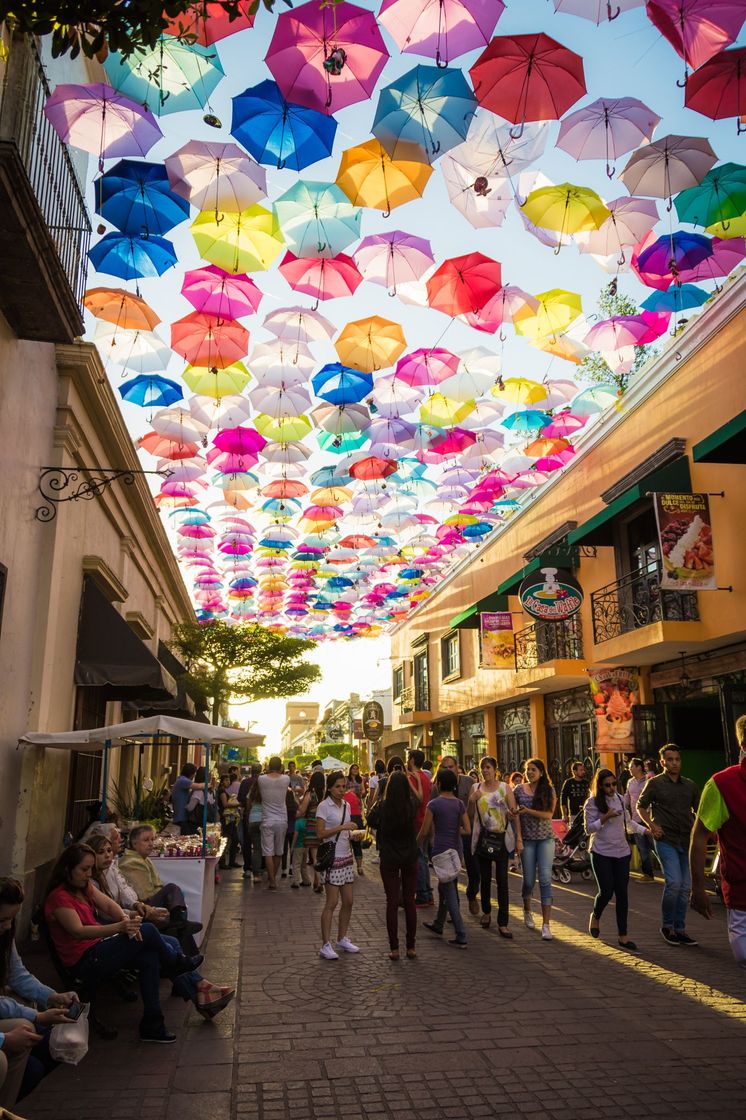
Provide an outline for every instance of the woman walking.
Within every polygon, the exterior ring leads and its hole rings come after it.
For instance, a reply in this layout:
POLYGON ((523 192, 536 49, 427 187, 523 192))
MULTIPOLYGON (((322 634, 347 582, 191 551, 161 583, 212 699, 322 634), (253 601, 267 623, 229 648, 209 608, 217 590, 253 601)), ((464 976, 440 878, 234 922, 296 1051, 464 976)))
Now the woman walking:
POLYGON ((316 771, 311 774, 307 789, 298 807, 296 826, 303 820, 303 827, 297 829, 300 838, 296 842, 292 864, 292 885, 297 884, 300 876, 300 886, 308 888, 311 884, 310 867, 314 866, 313 887, 316 893, 323 893, 322 881, 315 870, 315 855, 318 844, 316 829, 316 814, 318 806, 325 797, 326 789, 326 781, 322 771, 316 771))
POLYGON ((554 853, 554 836, 551 824, 557 801, 557 794, 548 779, 545 765, 539 758, 528 759, 525 765, 525 782, 515 788, 514 794, 517 805, 517 811, 514 817, 520 828, 523 847, 522 853, 524 922, 527 929, 534 930, 535 925, 531 909, 531 899, 538 872, 542 912, 542 939, 551 940, 553 936, 551 930, 552 883, 551 872, 554 853))
POLYGON ((516 812, 517 806, 513 792, 505 782, 498 780, 497 762, 494 758, 484 757, 480 764, 482 780, 472 788, 469 801, 474 813, 471 842, 471 849, 478 862, 480 873, 482 915, 480 921, 482 928, 489 928, 491 921, 491 889, 492 869, 494 865, 498 905, 497 924, 498 932, 503 938, 512 939, 513 935, 508 929, 509 915, 508 854, 506 831, 512 814, 515 820, 515 850, 520 853, 522 847, 520 820, 516 812))
POLYGON ((589 934, 598 939, 602 912, 614 896, 619 946, 626 951, 637 952, 637 945, 627 935, 629 870, 631 855, 627 832, 642 834, 649 830, 629 816, 618 790, 616 777, 610 770, 601 768, 594 776, 589 797, 584 806, 585 829, 589 837, 590 860, 598 888, 589 922, 589 934))
MULTIPOLYGON (((357 829, 362 829, 364 825, 363 814, 363 799, 365 794, 363 781, 357 764, 352 764, 349 769, 346 784, 346 789, 344 797, 350 808, 351 819, 355 822, 357 829)), ((352 849, 357 868, 357 874, 363 876, 363 849, 359 840, 352 840, 352 849)))
POLYGON ((325 872, 325 884, 326 898, 321 918, 322 945, 318 955, 327 960, 339 959, 331 943, 331 929, 335 910, 341 899, 338 924, 337 948, 349 953, 356 953, 360 951, 347 935, 353 904, 354 864, 349 835, 357 826, 350 818, 349 807, 344 800, 346 780, 342 771, 333 771, 327 780, 327 795, 316 808, 316 833, 318 842, 334 840, 334 858, 331 868, 325 872))
POLYGON ((405 773, 399 770, 390 776, 382 799, 371 812, 378 837, 380 860, 380 872, 386 896, 386 922, 390 949, 389 958, 394 961, 400 959, 398 919, 400 901, 405 913, 407 959, 416 958, 416 932, 417 914, 415 900, 419 852, 417 841, 416 818, 418 803, 405 773))
MULTIPOLYGON (((262 880, 262 851, 261 828, 263 816, 263 810, 261 788, 257 779, 251 786, 246 799, 245 818, 245 841, 248 849, 244 854, 244 867, 250 866, 250 873, 255 884, 260 884, 262 880)), ((248 879, 249 872, 245 869, 242 876, 248 879)))
MULTIPOLYGON (((437 777, 439 795, 429 802, 417 841, 420 847, 434 831, 432 858, 454 850, 459 856, 463 855, 461 836, 469 836, 471 829, 465 805, 456 795, 458 786, 458 775, 450 770, 439 770, 437 777)), ((458 896, 458 877, 447 881, 438 880, 439 901, 437 912, 433 923, 424 923, 425 928, 438 935, 442 935, 447 913, 451 918, 456 936, 448 941, 450 945, 464 950, 467 945, 466 929, 461 915, 458 896)))

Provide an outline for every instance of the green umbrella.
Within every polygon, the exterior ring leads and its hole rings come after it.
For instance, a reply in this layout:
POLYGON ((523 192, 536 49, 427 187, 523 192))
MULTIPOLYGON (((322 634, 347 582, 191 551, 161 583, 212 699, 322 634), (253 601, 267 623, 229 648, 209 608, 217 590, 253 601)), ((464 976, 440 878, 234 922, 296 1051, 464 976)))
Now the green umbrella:
POLYGON ((732 219, 741 217, 746 211, 746 166, 729 162, 710 169, 699 185, 690 188, 678 194, 675 200, 676 211, 680 220, 704 227, 727 222, 732 219))
POLYGON ((104 63, 104 68, 115 89, 141 103, 158 115, 203 108, 217 85, 225 74, 215 48, 186 43, 164 35, 153 49, 136 50, 126 59, 117 52, 111 52, 104 63))

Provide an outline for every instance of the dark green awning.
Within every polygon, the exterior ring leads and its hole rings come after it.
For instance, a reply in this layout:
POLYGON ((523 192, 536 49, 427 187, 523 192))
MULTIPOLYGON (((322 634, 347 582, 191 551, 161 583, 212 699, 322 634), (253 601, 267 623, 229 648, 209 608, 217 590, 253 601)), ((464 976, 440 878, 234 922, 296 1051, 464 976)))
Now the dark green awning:
POLYGON ((689 460, 686 456, 682 456, 653 472, 619 496, 606 507, 568 535, 568 544, 578 544, 611 545, 613 541, 613 525, 615 518, 628 508, 651 492, 691 492, 689 460))
POLYGON ((549 550, 532 559, 506 579, 498 587, 498 591, 504 595, 516 594, 521 583, 526 576, 542 567, 550 564, 558 568, 571 569, 575 567, 577 562, 577 556, 575 550, 563 547, 549 550))
POLYGON ((694 462, 746 464, 746 409, 695 445, 692 450, 694 462))
POLYGON ((453 618, 449 624, 449 629, 478 629, 480 624, 479 615, 484 612, 508 611, 508 605, 507 598, 497 592, 493 592, 469 607, 453 618))

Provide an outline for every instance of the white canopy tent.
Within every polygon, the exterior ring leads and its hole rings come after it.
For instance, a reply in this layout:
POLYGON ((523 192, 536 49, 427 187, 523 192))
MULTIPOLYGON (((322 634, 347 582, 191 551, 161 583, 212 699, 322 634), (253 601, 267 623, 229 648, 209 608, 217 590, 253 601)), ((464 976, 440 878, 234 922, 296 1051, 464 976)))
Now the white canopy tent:
POLYGON ((349 764, 332 756, 326 756, 322 761, 322 768, 326 771, 345 770, 348 768, 349 764))

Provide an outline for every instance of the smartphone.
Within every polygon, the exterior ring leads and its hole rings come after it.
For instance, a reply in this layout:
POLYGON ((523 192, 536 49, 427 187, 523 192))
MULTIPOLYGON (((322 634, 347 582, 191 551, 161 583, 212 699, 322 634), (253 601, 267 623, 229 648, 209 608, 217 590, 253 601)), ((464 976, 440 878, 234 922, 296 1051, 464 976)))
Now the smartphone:
POLYGON ((83 1012, 84 1006, 80 1001, 74 1001, 66 1010, 66 1017, 70 1020, 75 1021, 80 1017, 83 1012))

